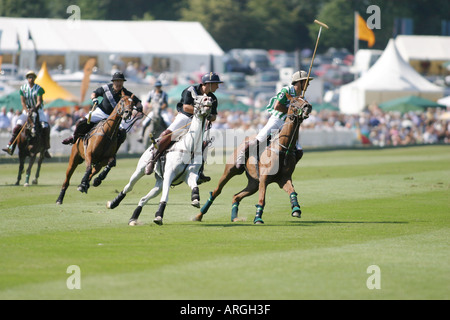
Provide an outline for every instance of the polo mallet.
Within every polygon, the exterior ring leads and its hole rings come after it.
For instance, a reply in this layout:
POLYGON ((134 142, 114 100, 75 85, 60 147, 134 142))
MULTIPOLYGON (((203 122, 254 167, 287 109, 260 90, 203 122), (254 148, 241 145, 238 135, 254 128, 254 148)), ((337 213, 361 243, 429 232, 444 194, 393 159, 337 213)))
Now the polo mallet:
MULTIPOLYGON (((321 26, 320 27, 317 38, 316 42, 315 47, 311 61, 305 84, 303 89, 302 92, 301 98, 303 99, 305 95, 306 91, 309 81, 312 68, 316 53, 321 33, 322 29, 322 27, 329 29, 329 27, 324 23, 317 20, 314 20, 314 24, 315 23, 321 26)), ((284 160, 284 166, 288 165, 287 164, 287 157, 288 153, 293 141, 291 141, 289 145, 288 150, 286 153, 286 156, 284 160)), ((300 126, 300 123, 297 125, 300 126)))
POLYGON ((25 124, 23 124, 21 129, 17 135, 13 142, 10 146, 12 146, 16 143, 22 132, 26 126, 26 122, 25 124))
POLYGON ((309 81, 309 79, 311 72, 317 49, 321 33, 322 29, 322 27, 326 27, 324 28, 329 29, 329 27, 324 23, 317 20, 314 20, 314 24, 315 23, 321 26, 320 27, 317 38, 316 42, 315 47, 311 61, 311 62, 307 77, 304 87, 301 97, 302 98, 304 98, 309 81))
POLYGON ((91 116, 92 112, 94 112, 98 104, 98 100, 97 99, 94 103, 92 108, 90 112, 89 113, 88 117, 87 124, 90 124, 91 120, 91 116))

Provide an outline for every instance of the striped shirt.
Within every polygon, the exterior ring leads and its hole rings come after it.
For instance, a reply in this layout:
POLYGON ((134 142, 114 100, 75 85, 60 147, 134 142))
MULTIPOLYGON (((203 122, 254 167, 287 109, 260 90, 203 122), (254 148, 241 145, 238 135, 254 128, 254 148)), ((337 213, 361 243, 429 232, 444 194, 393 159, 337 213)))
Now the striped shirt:
MULTIPOLYGON (((36 84, 31 88, 30 88, 28 83, 21 85, 20 91, 20 95, 24 97, 25 99, 26 105, 28 109, 35 108, 37 104, 37 97, 39 96, 43 96, 44 92, 45 93, 44 89, 37 84, 36 84)), ((43 104, 41 104, 41 108, 43 108, 43 104)))
POLYGON ((287 93, 293 97, 297 96, 295 89, 293 85, 283 87, 279 93, 275 96, 270 99, 269 103, 266 108, 267 112, 268 112, 273 116, 280 119, 285 119, 287 114, 274 109, 274 108, 276 101, 280 101, 279 102, 287 107, 289 107, 290 102, 286 95, 287 93))

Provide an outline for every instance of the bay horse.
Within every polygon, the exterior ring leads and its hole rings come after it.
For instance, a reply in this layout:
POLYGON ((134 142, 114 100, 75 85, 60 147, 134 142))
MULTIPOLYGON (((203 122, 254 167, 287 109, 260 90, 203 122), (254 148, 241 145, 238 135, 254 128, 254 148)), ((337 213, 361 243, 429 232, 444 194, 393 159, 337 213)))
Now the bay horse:
MULTIPOLYGON (((149 200, 157 196, 162 192, 158 210, 155 214, 154 222, 159 225, 163 224, 163 217, 168 198, 170 187, 178 185, 184 182, 191 188, 191 205, 198 208, 200 207, 200 200, 198 184, 199 171, 202 165, 203 153, 203 139, 206 123, 206 119, 211 111, 210 107, 212 102, 210 97, 204 96, 199 96, 194 105, 194 115, 188 131, 183 135, 167 150, 166 154, 159 159, 155 166, 155 176, 156 180, 155 185, 146 196, 141 198, 129 221, 129 225, 135 226, 142 210, 149 200)), ((114 200, 107 202, 107 208, 112 209, 116 208, 125 197, 128 192, 131 192, 137 181, 145 175, 145 168, 152 155, 154 149, 151 147, 144 152, 139 161, 135 171, 132 175, 129 182, 114 200)))
POLYGON ((241 200, 246 197, 250 196, 259 191, 259 199, 254 220, 254 224, 263 224, 262 216, 265 204, 266 190, 268 185, 275 182, 285 191, 289 194, 291 205, 291 216, 301 218, 301 210, 294 187, 292 183, 292 175, 298 162, 304 153, 300 150, 296 150, 296 143, 300 125, 308 116, 311 111, 311 105, 306 101, 300 97, 293 97, 287 94, 290 104, 286 120, 279 134, 271 140, 270 145, 265 149, 257 153, 258 159, 250 156, 246 161, 245 165, 240 168, 236 168, 236 161, 237 155, 241 149, 245 147, 245 142, 235 150, 231 158, 231 161, 227 161, 223 174, 219 181, 218 185, 214 191, 210 193, 210 197, 201 209, 200 213, 195 216, 194 221, 202 221, 203 215, 206 214, 213 202, 221 193, 223 188, 230 179, 245 172, 248 180, 247 186, 242 190, 233 196, 231 219, 232 222, 239 221, 238 214, 238 207, 241 200))
POLYGON ((19 159, 19 171, 15 185, 19 185, 22 175, 26 158, 30 157, 29 163, 26 172, 25 182, 24 186, 28 187, 32 168, 38 153, 39 155, 35 177, 31 184, 38 184, 38 179, 40 175, 41 164, 43 162, 45 150, 45 136, 42 134, 43 130, 39 117, 39 113, 35 111, 30 110, 28 114, 27 121, 23 126, 20 133, 17 138, 17 143, 19 159))
POLYGON ((134 108, 134 104, 132 97, 126 96, 122 91, 122 97, 115 107, 113 111, 106 120, 100 121, 84 138, 80 138, 73 144, 68 166, 66 173, 66 178, 63 184, 58 198, 56 204, 62 204, 65 194, 70 182, 71 177, 78 165, 85 161, 86 165, 86 171, 77 190, 83 193, 87 193, 92 177, 100 171, 102 167, 106 166, 106 168, 99 177, 102 180, 94 182, 94 186, 99 185, 115 162, 115 156, 118 150, 118 133, 121 121, 131 119, 134 108))

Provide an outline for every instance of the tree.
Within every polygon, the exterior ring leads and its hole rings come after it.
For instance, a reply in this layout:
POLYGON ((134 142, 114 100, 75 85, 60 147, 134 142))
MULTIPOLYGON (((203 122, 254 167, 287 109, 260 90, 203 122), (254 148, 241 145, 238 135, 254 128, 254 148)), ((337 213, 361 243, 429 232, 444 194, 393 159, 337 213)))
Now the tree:
MULTIPOLYGON (((318 15, 317 19, 327 24, 330 28, 331 32, 323 33, 320 39, 321 43, 321 47, 329 48, 329 47, 353 49, 354 29, 353 30, 354 20, 354 11, 351 2, 347 0, 330 0, 323 6, 318 15)), ((318 34, 319 26, 312 22, 309 26, 310 36, 312 39, 316 39, 318 34)))

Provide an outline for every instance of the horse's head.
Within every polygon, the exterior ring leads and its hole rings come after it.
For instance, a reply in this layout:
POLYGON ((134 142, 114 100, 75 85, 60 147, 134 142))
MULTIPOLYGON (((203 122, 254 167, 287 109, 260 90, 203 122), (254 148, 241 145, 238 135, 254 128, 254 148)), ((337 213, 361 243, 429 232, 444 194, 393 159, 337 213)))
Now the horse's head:
POLYGON ((288 94, 286 95, 290 102, 289 110, 288 115, 292 117, 299 117, 303 120, 308 118, 311 111, 312 111, 312 107, 310 103, 302 98, 300 97, 293 97, 288 94))
POLYGON ((132 98, 132 97, 122 94, 122 97, 118 104, 118 107, 117 112, 122 118, 123 119, 127 120, 131 118, 132 117, 132 113, 134 109, 135 104, 132 98))
POLYGON ((33 108, 28 111, 28 116, 26 126, 27 124, 27 129, 28 129, 32 137, 35 137, 37 133, 38 135, 40 132, 41 126, 40 122, 39 115, 38 111, 33 108))
POLYGON ((211 109, 213 102, 212 103, 212 98, 208 96, 205 94, 201 95, 203 96, 197 96, 194 100, 194 115, 206 117, 207 116, 211 113, 211 109))

